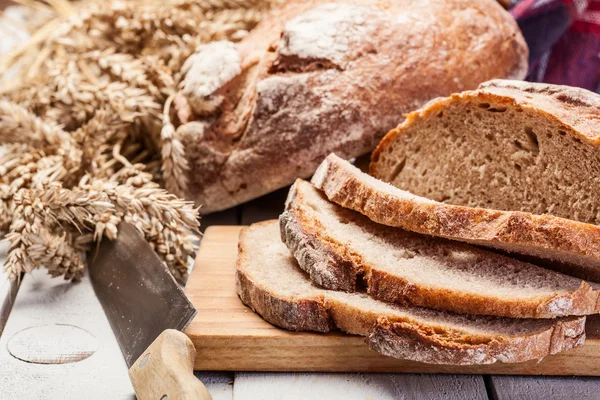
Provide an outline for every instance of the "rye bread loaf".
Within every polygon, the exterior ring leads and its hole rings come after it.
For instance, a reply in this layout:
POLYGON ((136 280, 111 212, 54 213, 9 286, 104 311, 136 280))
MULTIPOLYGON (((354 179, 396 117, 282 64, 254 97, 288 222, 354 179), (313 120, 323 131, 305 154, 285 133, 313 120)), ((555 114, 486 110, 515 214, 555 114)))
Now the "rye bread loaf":
POLYGON ((559 316, 595 314, 600 311, 599 291, 593 289, 584 281, 465 244, 377 224, 357 212, 339 206, 328 201, 324 194, 305 181, 297 180, 290 190, 285 211, 280 217, 281 238, 298 262, 299 266, 309 274, 312 281, 328 289, 354 292, 363 281, 370 296, 383 301, 414 305, 462 313, 505 316, 520 318, 553 318, 559 316))
POLYGON ((269 221, 253 225, 243 230, 240 237, 236 277, 237 290, 241 300, 270 323, 289 330, 326 332, 337 329, 353 334, 367 336, 366 342, 371 349, 390 356, 429 363, 446 364, 488 364, 496 362, 519 362, 539 358, 582 345, 585 337, 585 317, 567 317, 552 319, 515 319, 455 314, 416 307, 404 307, 378 301, 363 294, 330 291, 316 287, 298 267, 294 259, 280 239, 277 221, 269 221))
POLYGON ((432 98, 475 87, 482 82, 497 77, 524 78, 527 68, 528 50, 516 22, 495 0, 394 0, 377 2, 368 0, 304 1, 292 0, 262 23, 238 44, 219 42, 201 46, 185 65, 181 92, 174 103, 181 123, 175 134, 182 141, 189 167, 187 190, 181 194, 202 206, 200 212, 204 214, 228 208, 290 184, 298 177, 309 177, 327 154, 334 152, 344 157, 354 157, 372 150, 384 135, 402 120, 402 114, 415 109, 432 98))
POLYGON ((417 196, 388 184, 364 173, 349 163, 332 154, 320 165, 311 182, 324 192, 330 200, 342 206, 359 212, 377 223, 401 228, 415 232, 467 242, 512 253, 538 257, 548 261, 544 265, 568 274, 593 281, 600 282, 600 227, 590 224, 544 214, 540 215, 517 211, 505 211, 454 205, 435 201, 417 196))
POLYGON ((370 171, 373 176, 415 194, 439 201, 460 205, 547 214, 593 224, 600 224, 600 95, 583 89, 556 85, 505 80, 494 80, 482 84, 478 90, 464 92, 430 102, 420 110, 410 113, 402 124, 386 135, 372 155, 370 171))

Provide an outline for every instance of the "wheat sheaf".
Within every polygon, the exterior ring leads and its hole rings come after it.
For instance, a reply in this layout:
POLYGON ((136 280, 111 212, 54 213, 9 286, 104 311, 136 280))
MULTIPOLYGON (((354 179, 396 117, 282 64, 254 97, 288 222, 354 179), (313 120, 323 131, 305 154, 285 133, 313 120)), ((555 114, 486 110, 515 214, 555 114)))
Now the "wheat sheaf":
POLYGON ((186 281, 190 256, 194 257, 198 246, 199 216, 194 204, 181 198, 187 184, 186 175, 188 164, 170 119, 170 103, 181 80, 181 67, 198 45, 216 40, 239 41, 263 18, 275 2, 264 0, 87 1, 71 2, 64 0, 20 0, 16 1, 46 15, 27 42, 0 59, 0 232, 4 239, 10 241, 10 250, 4 268, 12 278, 44 266, 51 275, 73 280, 81 278, 86 265, 86 253, 103 237, 116 238, 119 221, 126 221, 136 227, 179 281, 186 281))

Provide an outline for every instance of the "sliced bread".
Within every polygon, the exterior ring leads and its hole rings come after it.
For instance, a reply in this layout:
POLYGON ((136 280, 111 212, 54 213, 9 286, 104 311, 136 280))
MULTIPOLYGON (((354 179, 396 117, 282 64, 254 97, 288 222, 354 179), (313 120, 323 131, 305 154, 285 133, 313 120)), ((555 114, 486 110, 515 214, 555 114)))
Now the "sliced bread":
POLYGON ((462 313, 493 315, 521 318, 551 318, 559 316, 595 314, 600 311, 599 291, 593 289, 584 281, 466 244, 411 232, 374 223, 363 215, 329 202, 325 196, 306 181, 297 180, 290 190, 285 211, 280 218, 281 237, 300 265, 316 283, 328 289, 354 291, 363 278, 369 294, 382 301, 409 304, 462 313))
POLYGON ((464 206, 523 211, 538 214, 549 214, 587 223, 600 224, 600 95, 580 88, 509 80, 493 80, 482 84, 476 91, 467 91, 431 101, 420 110, 410 113, 401 125, 387 134, 372 155, 371 174, 400 188, 431 199, 464 206))
POLYGON ((242 301, 270 323, 289 330, 327 332, 337 328, 351 334, 367 336, 366 342, 371 349, 390 356, 429 363, 465 365, 470 364, 488 364, 496 362, 520 362, 538 358, 583 345, 585 317, 568 317, 553 319, 514 319, 494 317, 461 315, 415 307, 404 307, 378 301, 363 294, 331 291, 316 287, 298 267, 294 259, 279 237, 278 223, 274 220, 252 225, 243 230, 240 237, 236 277, 237 291, 242 301))
POLYGON ((364 214, 377 223, 401 228, 412 231, 471 243, 514 253, 549 260, 544 266, 584 279, 600 282, 600 226, 548 215, 536 215, 524 212, 494 210, 441 203, 417 196, 386 183, 364 173, 349 163, 332 154, 321 165, 313 177, 312 183, 324 192, 331 201, 364 214))

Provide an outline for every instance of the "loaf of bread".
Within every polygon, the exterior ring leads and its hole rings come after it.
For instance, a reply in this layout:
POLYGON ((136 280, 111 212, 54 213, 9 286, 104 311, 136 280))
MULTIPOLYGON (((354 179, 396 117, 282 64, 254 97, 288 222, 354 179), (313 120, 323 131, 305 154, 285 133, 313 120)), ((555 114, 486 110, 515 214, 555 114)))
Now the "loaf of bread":
MULTIPOLYGON (((578 88, 515 81, 496 80, 483 84, 480 88, 433 101, 420 110, 409 114, 405 122, 385 136, 372 156, 370 171, 373 176, 414 194, 450 204, 551 215, 591 224, 600 224, 600 95, 578 88)), ((564 224, 555 224, 556 219, 538 217, 538 229, 545 232, 545 249, 537 249, 533 246, 507 246, 506 250, 519 252, 560 262, 548 265, 589 280, 600 281, 600 264, 596 255, 600 252, 597 227, 572 224, 570 229, 564 224), (563 248, 568 252, 552 250, 563 248)))
POLYGON ((281 238, 298 262, 299 266, 308 273, 312 281, 325 288, 353 292, 363 281, 370 296, 382 301, 413 305, 462 313, 504 316, 522 318, 552 318, 561 316, 594 314, 600 312, 599 291, 593 289, 584 281, 465 244, 410 232, 374 223, 363 215, 332 203, 308 182, 298 179, 290 190, 285 211, 280 217, 281 238))
POLYGON ((528 50, 515 21, 495 0, 395 0, 376 2, 368 0, 308 1, 292 0, 262 23, 239 44, 219 42, 201 46, 185 65, 181 91, 174 102, 180 125, 175 133, 183 143, 189 166, 188 187, 183 195, 202 206, 200 212, 204 214, 231 207, 292 183, 298 177, 309 177, 327 154, 333 151, 343 157, 354 157, 372 150, 387 131, 397 125, 403 114, 417 108, 433 98, 477 87, 481 82, 494 78, 522 79, 526 74, 528 50))
POLYGON ((455 314, 416 307, 399 306, 378 301, 362 294, 331 291, 315 287, 298 267, 294 259, 280 239, 277 221, 269 221, 252 225, 241 232, 236 277, 237 290, 241 300, 270 323, 289 330, 326 332, 336 329, 352 334, 366 336, 366 342, 371 349, 389 356, 429 363, 462 365, 469 364, 489 364, 499 361, 508 363, 525 361, 542 357, 582 345, 585 337, 585 317, 567 317, 551 319, 516 319, 455 314))
POLYGON ((539 215, 518 211, 505 211, 454 205, 442 203, 414 195, 368 175, 344 160, 332 154, 325 159, 312 178, 313 185, 324 191, 328 199, 344 207, 357 211, 378 223, 411 231, 475 244, 527 256, 534 256, 547 260, 546 266, 557 268, 568 274, 595 281, 600 281, 600 226, 548 215, 539 215))

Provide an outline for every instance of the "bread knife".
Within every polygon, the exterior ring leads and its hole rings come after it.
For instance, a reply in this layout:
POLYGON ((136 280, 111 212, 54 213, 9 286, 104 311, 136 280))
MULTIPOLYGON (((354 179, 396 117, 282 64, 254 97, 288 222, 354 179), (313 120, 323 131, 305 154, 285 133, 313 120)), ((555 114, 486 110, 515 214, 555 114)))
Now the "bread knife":
POLYGON ((92 284, 118 342, 129 369, 129 375, 138 400, 212 399, 206 388, 192 373, 196 351, 190 339, 183 332, 196 314, 196 310, 161 260, 134 227, 126 223, 121 223, 118 228, 118 237, 114 240, 103 239, 97 249, 89 255, 89 271, 92 284))

